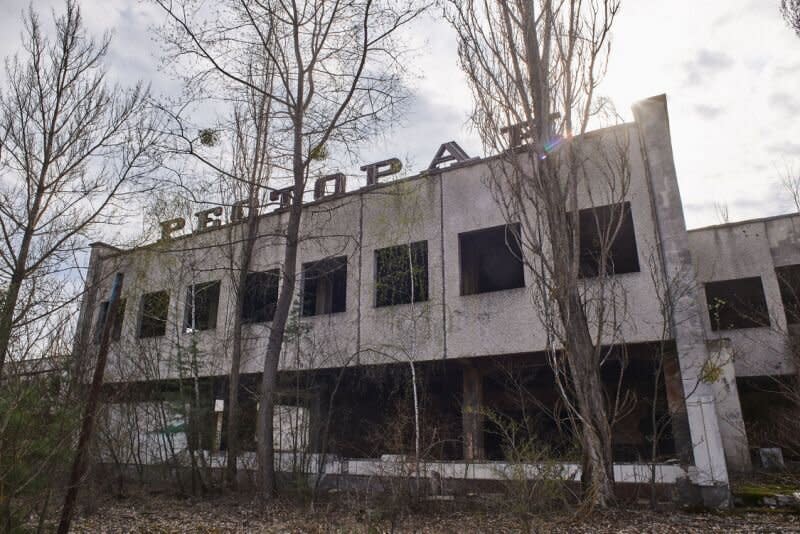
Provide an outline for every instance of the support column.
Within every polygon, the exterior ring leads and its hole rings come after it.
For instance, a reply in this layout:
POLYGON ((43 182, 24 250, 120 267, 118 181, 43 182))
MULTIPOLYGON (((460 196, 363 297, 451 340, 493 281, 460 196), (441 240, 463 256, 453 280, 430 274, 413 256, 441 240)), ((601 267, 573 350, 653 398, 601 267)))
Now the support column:
POLYGON ((214 434, 212 446, 212 452, 219 452, 221 449, 224 429, 223 426, 225 407, 225 399, 215 399, 214 404, 214 434))
MULTIPOLYGON (((325 429, 327 421, 328 403, 329 399, 326 390, 321 386, 313 388, 309 395, 308 410, 309 408, 309 452, 318 454, 323 452, 327 447, 325 429)), ((329 451, 325 450, 327 454, 329 451)))
POLYGON ((744 472, 750 471, 752 467, 749 451, 749 446, 736 381, 734 362, 734 356, 729 339, 718 339, 708 343, 711 364, 718 375, 711 383, 714 395, 722 442, 729 471, 744 472))
POLYGON ((666 96, 660 95, 636 103, 633 108, 643 164, 651 199, 651 205, 661 267, 662 279, 672 314, 668 319, 676 346, 693 450, 694 465, 690 473, 691 482, 698 487, 702 503, 707 506, 726 507, 730 505, 730 486, 712 385, 702 379, 704 367, 709 359, 696 273, 690 250, 672 150, 666 96))
POLYGON ((229 407, 227 402, 229 387, 229 377, 215 377, 211 379, 211 390, 213 402, 213 426, 212 433, 211 452, 217 453, 221 451, 224 443, 227 449, 227 438, 224 425, 226 419, 225 414, 229 407))
POLYGON ((662 365, 665 390, 672 433, 676 453, 682 465, 693 464, 692 444, 681 376, 678 358, 674 353, 664 354, 662 365))
POLYGON ((483 429, 484 419, 483 386, 483 376, 480 370, 472 365, 464 365, 463 372, 462 420, 464 445, 464 459, 468 461, 483 460, 485 457, 483 429))

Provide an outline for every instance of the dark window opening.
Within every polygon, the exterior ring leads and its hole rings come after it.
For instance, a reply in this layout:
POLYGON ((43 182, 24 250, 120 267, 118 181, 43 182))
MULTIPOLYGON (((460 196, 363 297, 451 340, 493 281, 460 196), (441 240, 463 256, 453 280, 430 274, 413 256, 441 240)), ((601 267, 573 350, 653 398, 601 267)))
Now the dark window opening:
POLYGON ((768 310, 760 277, 747 278, 732 280, 709 282, 705 284, 705 289, 712 331, 761 327, 770 325, 768 310))
POLYGON ((605 263, 605 273, 610 275, 636 272, 640 270, 633 220, 629 201, 621 204, 601 206, 579 210, 579 247, 580 251, 579 270, 580 276, 585 278, 600 276, 604 249, 606 254, 605 263))
POLYGON ((244 323, 260 323, 272 321, 274 316, 278 296, 279 270, 274 269, 266 272, 252 272, 247 274, 245 285, 245 292, 243 296, 242 319, 244 323))
MULTIPOLYGON (((120 299, 118 304, 116 316, 112 327, 110 339, 113 341, 118 341, 121 337, 121 333, 124 316, 126 301, 126 299, 120 299)), ((109 301, 103 301, 100 305, 94 336, 94 343, 99 344, 102 336, 102 330, 109 308, 109 301)))
POLYGON ((800 324, 800 265, 790 265, 776 268, 776 273, 778 280, 781 296, 785 311, 787 323, 792 325, 796 324, 800 324))
POLYGON ((347 257, 335 257, 303 265, 303 283, 302 316, 311 316, 343 312, 346 308, 347 257))
POLYGON ((215 399, 214 394, 214 385, 212 381, 202 381, 197 384, 195 394, 196 401, 187 404, 186 421, 186 439, 189 450, 198 451, 210 451, 214 449, 216 438, 216 414, 214 410, 215 399))
POLYGON ((187 295, 184 326, 188 330, 195 330, 195 331, 212 329, 216 328, 217 318, 218 304, 220 292, 220 281, 203 283, 190 285, 187 289, 187 295))
POLYGON ((157 337, 165 335, 169 304, 169 293, 165 290, 151 293, 143 294, 141 302, 141 318, 139 334, 139 338, 157 337))
POLYGON ((524 287, 525 283, 521 249, 519 242, 520 229, 519 224, 512 224, 459 234, 459 241, 461 272, 461 295, 468 295, 524 287))
POLYGON ((407 245, 403 245, 386 248, 375 251, 376 267, 376 307, 428 301, 428 266, 427 241, 421 241, 407 245))
POLYGON ((790 375, 762 375, 764 376, 736 377, 736 385, 739 392, 744 426, 750 448, 775 447, 783 448, 784 459, 794 461, 800 460, 800 452, 796 446, 797 440, 797 404, 793 393, 787 395, 787 392, 796 392, 798 385, 797 378, 790 375), (787 447, 787 443, 795 445, 787 447))
MULTIPOLYGON (((249 388, 240 388, 239 396, 239 409, 238 430, 237 434, 238 438, 238 445, 241 451, 255 452, 257 445, 255 438, 256 434, 256 430, 258 406, 258 397, 256 393, 249 388)), ((219 450, 224 451, 228 450, 228 432, 225 431, 220 434, 220 443, 219 450)), ((226 396, 225 403, 225 408, 223 418, 223 428, 227 430, 230 413, 228 400, 226 396)))

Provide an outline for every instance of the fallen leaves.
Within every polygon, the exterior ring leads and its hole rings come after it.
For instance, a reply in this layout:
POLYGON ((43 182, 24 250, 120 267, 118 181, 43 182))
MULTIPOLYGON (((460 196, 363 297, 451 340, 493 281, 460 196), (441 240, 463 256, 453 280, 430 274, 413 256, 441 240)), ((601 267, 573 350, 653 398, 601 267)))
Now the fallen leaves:
POLYGON ((367 533, 398 532, 430 533, 449 532, 467 533, 480 532, 507 533, 521 532, 586 533, 609 533, 620 534, 646 532, 653 533, 734 532, 800 532, 800 516, 781 513, 747 513, 729 512, 692 514, 677 510, 655 512, 647 509, 617 509, 582 517, 567 511, 534 517, 527 523, 512 515, 478 506, 433 510, 415 513, 388 513, 384 510, 355 506, 350 502, 329 501, 319 506, 316 511, 284 501, 275 502, 265 509, 255 501, 225 497, 202 499, 184 499, 172 496, 144 495, 122 500, 107 500, 93 515, 78 518, 74 523, 73 531, 77 533, 201 533, 206 534, 229 533, 338 533, 362 532, 367 533))

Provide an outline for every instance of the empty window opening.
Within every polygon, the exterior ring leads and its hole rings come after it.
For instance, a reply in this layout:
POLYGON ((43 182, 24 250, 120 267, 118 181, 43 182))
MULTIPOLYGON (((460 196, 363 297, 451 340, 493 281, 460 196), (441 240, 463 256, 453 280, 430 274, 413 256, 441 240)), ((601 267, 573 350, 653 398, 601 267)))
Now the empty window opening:
POLYGON ((519 241, 520 229, 519 224, 512 224, 459 234, 459 241, 461 272, 461 295, 468 295, 524 287, 524 274, 521 251, 519 241))
POLYGON ((260 323, 272 321, 274 316, 278 295, 279 269, 274 269, 266 272, 252 272, 247 274, 245 285, 245 292, 243 296, 242 319, 244 323, 260 323))
POLYGON ((187 289, 187 296, 185 314, 184 326, 187 331, 198 331, 212 329, 216 328, 218 306, 220 291, 220 281, 210 282, 190 285, 187 289))
POLYGON ((156 292, 144 294, 141 301, 141 317, 139 333, 139 338, 157 337, 165 335, 166 331, 167 320, 169 304, 169 293, 165 290, 156 292))
POLYGON ((336 257, 314 262, 303 264, 303 299, 302 316, 308 316, 321 315, 342 312, 346 310, 347 257, 336 257))
POLYGON ((640 270, 633 220, 629 201, 624 203, 588 208, 579 211, 579 246, 580 250, 579 273, 581 277, 595 277, 600 275, 605 251, 605 273, 610 275, 636 272, 640 270))
POLYGON ((768 310, 760 277, 747 278, 732 280, 709 282, 705 284, 705 289, 712 331, 735 329, 751 328, 769 326, 768 310))
POLYGON ((776 268, 776 275, 778 280, 781 296, 785 311, 787 323, 792 325, 796 324, 800 324, 800 265, 790 265, 776 268))
POLYGON ((376 307, 428 301, 428 273, 427 240, 414 243, 386 248, 375 251, 376 268, 376 307))
MULTIPOLYGON (((118 341, 121 337, 121 333, 125 309, 126 299, 120 299, 117 308, 116 316, 112 325, 110 336, 111 341, 118 341)), ((103 327, 109 308, 109 301, 103 301, 100 305, 94 336, 94 343, 99 344, 101 340, 103 327)))

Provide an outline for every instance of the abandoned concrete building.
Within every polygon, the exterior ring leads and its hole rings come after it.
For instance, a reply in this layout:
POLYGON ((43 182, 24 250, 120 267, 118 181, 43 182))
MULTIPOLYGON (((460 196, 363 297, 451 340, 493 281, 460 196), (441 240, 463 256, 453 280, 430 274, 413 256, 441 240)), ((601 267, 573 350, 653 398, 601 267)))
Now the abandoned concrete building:
MULTIPOLYGON (((414 450, 414 406, 410 384, 412 370, 418 385, 421 444, 426 470, 446 479, 498 479, 498 469, 511 460, 509 434, 535 435, 574 477, 580 468, 548 358, 552 351, 532 301, 533 282, 517 248, 505 237, 509 225, 484 181, 489 159, 469 159, 452 143, 443 147, 454 163, 395 181, 375 172, 367 186, 347 189, 343 176, 319 185, 304 210, 299 262, 302 274, 281 362, 276 444, 285 463, 299 450, 328 457, 322 468, 327 476, 372 476, 414 450)), ((611 347, 603 375, 612 389, 620 380, 631 403, 613 426, 616 481, 670 483, 683 479, 711 495, 727 492, 730 473, 750 470, 753 449, 774 446, 777 423, 769 422, 768 403, 780 403, 779 389, 795 372, 788 333, 800 318, 791 298, 800 285, 800 216, 784 216, 687 231, 672 153, 666 98, 660 95, 634 105, 634 122, 588 134, 601 140, 623 132, 629 140, 630 186, 624 198, 625 216, 612 248, 615 283, 627 296, 618 313, 619 345, 611 347), (691 280, 666 308, 657 283, 680 275, 691 280)), ((167 463, 188 446, 204 450, 217 462, 224 462, 227 383, 230 363, 233 292, 231 270, 240 225, 230 222, 127 251, 100 243, 93 245, 86 294, 80 313, 79 342, 91 346, 115 273, 125 273, 120 311, 114 319, 106 386, 113 429, 101 438, 119 462, 167 463), (183 403, 198 401, 206 409, 187 418, 183 403)), ((269 328, 280 283, 279 268, 283 255, 279 232, 288 214, 280 205, 260 215, 258 240, 244 304, 244 349, 241 386, 243 466, 252 466, 257 392, 269 328)), ((601 194, 578 208, 602 210, 601 194)), ((591 248, 592 236, 581 234, 581 249, 591 248)))

